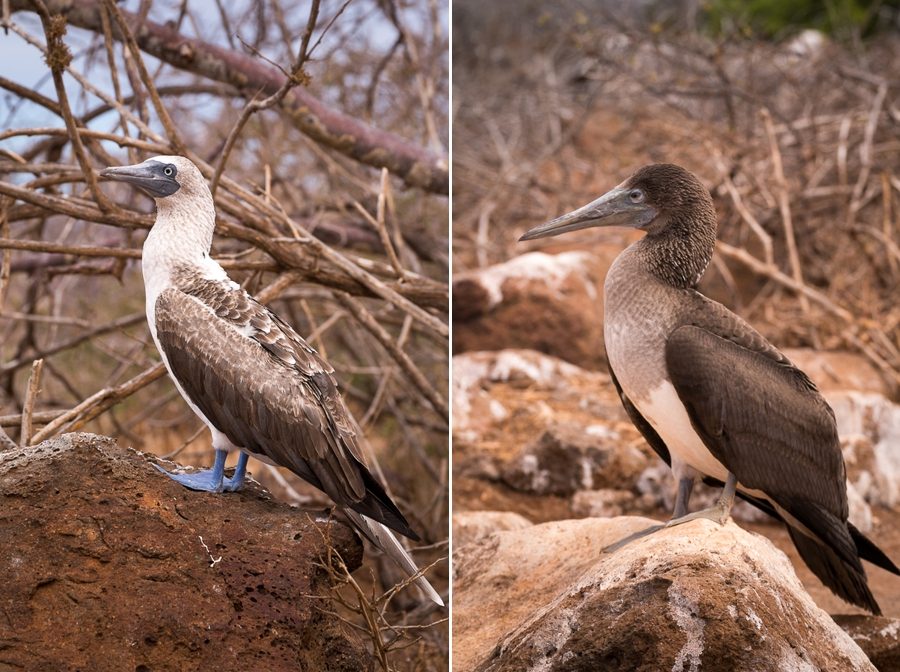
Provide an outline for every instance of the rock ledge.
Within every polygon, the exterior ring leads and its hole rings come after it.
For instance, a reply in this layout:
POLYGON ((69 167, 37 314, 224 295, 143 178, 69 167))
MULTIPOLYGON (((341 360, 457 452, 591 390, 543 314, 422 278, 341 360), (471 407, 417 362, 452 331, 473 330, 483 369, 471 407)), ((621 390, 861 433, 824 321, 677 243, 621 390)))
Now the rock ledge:
POLYGON ((263 489, 253 484, 243 492, 218 495, 190 492, 158 473, 141 453, 119 447, 112 439, 88 434, 69 434, 29 448, 0 452, 0 572, 5 588, 0 594, 0 669, 164 672, 192 669, 294 671, 301 669, 325 669, 343 672, 373 669, 363 646, 320 608, 329 584, 319 564, 327 537, 352 569, 361 563, 361 545, 346 525, 313 519, 311 515, 272 500, 263 489))
POLYGON ((454 670, 478 672, 632 670, 636 671, 679 670, 774 672, 824 670, 875 672, 862 650, 805 592, 786 556, 765 539, 743 530, 731 522, 724 526, 700 519, 641 539, 611 554, 602 553, 601 548, 654 522, 641 517, 559 521, 491 534, 455 550, 454 619, 454 670))

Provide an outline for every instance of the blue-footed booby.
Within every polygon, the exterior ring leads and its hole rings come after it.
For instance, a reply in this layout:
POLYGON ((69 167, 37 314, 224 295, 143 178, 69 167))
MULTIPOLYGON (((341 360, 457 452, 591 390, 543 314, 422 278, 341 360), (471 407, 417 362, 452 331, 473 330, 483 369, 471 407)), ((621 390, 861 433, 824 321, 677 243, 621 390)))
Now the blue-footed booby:
MULTIPOLYGON (((784 523, 799 553, 814 574, 840 598, 880 615, 880 609, 868 586, 861 558, 899 575, 898 566, 848 521, 846 474, 834 414, 811 380, 743 319, 695 289, 713 256, 718 222, 711 195, 695 175, 674 164, 645 165, 624 182, 588 205, 527 231, 521 241, 597 226, 622 226, 640 229, 647 234, 624 250, 611 265, 604 284, 604 335, 610 374, 629 417, 658 455, 670 465, 678 484, 672 526, 702 516, 725 522, 736 494, 784 523), (688 514, 689 497, 696 479, 725 486, 717 506, 705 511, 688 514)), ((660 524, 631 536, 619 544, 664 527, 660 524)))
MULTIPOLYGON (((199 169, 186 157, 159 156, 132 166, 108 168, 100 172, 101 177, 131 184, 156 200, 157 216, 143 246, 142 259, 148 326, 165 366, 182 398, 209 428, 215 453, 214 468, 197 473, 175 474, 154 466, 187 488, 209 492, 236 491, 243 486, 249 456, 288 469, 330 496, 360 532, 414 577, 419 570, 391 530, 415 540, 420 539, 363 461, 351 417, 337 388, 332 369, 287 323, 244 291, 210 255, 216 214, 210 190, 199 169), (224 477, 225 459, 229 451, 241 451, 233 477, 224 477)), ((436 604, 444 602, 424 577, 418 576, 414 583, 436 604)))

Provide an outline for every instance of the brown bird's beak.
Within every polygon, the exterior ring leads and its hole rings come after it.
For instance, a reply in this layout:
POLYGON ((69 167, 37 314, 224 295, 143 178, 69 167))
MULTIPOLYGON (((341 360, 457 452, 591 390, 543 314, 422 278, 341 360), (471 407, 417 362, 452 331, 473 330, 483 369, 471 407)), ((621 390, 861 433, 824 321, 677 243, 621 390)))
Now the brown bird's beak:
POLYGON ((620 186, 613 189, 594 201, 569 213, 533 228, 520 237, 521 241, 554 236, 564 233, 591 227, 624 226, 639 228, 651 222, 658 214, 654 207, 642 201, 635 204, 630 198, 631 190, 620 186))

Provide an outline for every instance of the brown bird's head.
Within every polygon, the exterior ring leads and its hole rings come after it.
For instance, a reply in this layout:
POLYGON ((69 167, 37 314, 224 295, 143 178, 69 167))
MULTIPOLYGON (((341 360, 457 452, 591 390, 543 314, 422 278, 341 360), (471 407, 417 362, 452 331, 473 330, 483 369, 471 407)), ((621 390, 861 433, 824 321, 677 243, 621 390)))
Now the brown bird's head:
POLYGON ((622 226, 643 230, 648 234, 640 243, 639 249, 646 268, 664 281, 676 287, 694 287, 698 282, 713 255, 717 228, 717 217, 710 193, 698 178, 688 170, 673 164, 652 164, 643 167, 622 183, 591 203, 528 231, 521 237, 521 241, 553 236, 590 227, 622 226))
POLYGON ((644 230, 650 235, 664 234, 672 225, 681 226, 690 222, 692 228, 712 225, 714 235, 716 220, 715 210, 708 190, 690 171, 673 164, 651 164, 641 168, 626 180, 599 198, 578 209, 532 229, 523 235, 520 240, 526 240, 554 236, 567 232, 592 227, 621 226, 644 230))

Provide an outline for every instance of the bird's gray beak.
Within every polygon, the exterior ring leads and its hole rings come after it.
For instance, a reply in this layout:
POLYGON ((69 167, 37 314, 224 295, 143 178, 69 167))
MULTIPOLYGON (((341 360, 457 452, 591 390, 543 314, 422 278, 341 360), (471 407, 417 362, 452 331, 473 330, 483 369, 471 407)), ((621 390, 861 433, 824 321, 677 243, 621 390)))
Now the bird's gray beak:
POLYGON ((654 207, 644 202, 635 203, 630 200, 628 188, 616 187, 594 201, 576 210, 533 228, 520 237, 520 241, 554 236, 568 232, 591 227, 608 226, 624 226, 640 228, 650 223, 658 214, 654 207))
POLYGON ((103 178, 110 180, 124 182, 137 187, 154 198, 161 198, 175 193, 180 187, 177 181, 165 175, 164 171, 165 167, 161 162, 149 161, 140 164, 128 166, 106 168, 100 171, 99 175, 103 178))

